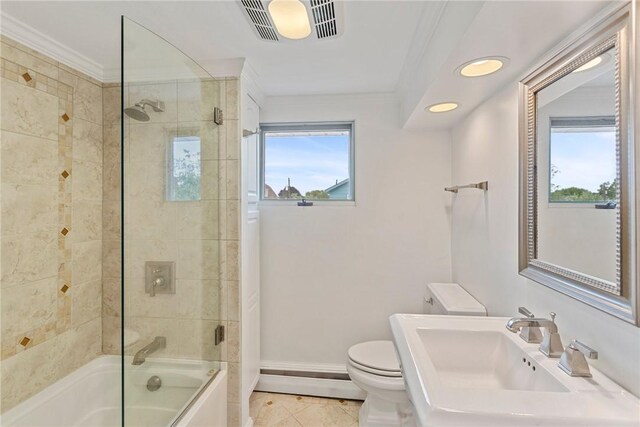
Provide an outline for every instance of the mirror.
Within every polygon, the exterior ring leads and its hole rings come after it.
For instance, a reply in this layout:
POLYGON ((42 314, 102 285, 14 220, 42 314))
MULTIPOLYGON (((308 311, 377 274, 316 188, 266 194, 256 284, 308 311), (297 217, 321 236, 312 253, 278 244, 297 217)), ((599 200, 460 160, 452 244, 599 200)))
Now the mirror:
POLYGON ((627 45, 629 9, 624 7, 563 50, 521 82, 521 176, 520 273, 528 278, 566 294, 627 321, 637 324, 638 291, 635 278, 638 262, 635 244, 637 213, 635 207, 635 174, 633 134, 629 131, 633 118, 630 105, 628 64, 631 56, 627 45))

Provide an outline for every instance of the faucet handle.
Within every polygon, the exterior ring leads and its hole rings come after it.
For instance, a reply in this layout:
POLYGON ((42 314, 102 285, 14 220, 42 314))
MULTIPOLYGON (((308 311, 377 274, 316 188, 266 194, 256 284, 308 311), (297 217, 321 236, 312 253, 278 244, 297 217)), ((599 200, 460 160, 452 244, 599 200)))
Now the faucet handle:
POLYGON ((548 357, 555 358, 561 357, 564 351, 564 347, 562 343, 561 338, 557 330, 557 325, 555 325, 556 312, 550 312, 551 324, 547 327, 545 329, 541 343, 539 349, 544 355, 548 357))
POLYGON ((577 340, 572 340, 568 347, 573 350, 575 350, 579 351, 586 357, 590 359, 598 359, 598 352, 577 340))
POLYGON ((526 308, 521 306, 521 307, 518 308, 518 312, 523 315, 529 318, 533 318, 535 317, 533 313, 526 308))
POLYGON ((597 359, 598 353, 594 350, 574 339, 567 347, 561 356, 559 366, 565 373, 573 377, 591 377, 592 375, 590 371, 588 362, 586 360, 585 356, 591 359, 597 359))
MULTIPOLYGON (((540 343, 542 340, 542 334, 539 327, 531 326, 526 326, 521 328, 519 336, 527 343, 540 343)), ((528 318, 535 318, 535 315, 526 308, 522 306, 518 308, 518 312, 528 318)))

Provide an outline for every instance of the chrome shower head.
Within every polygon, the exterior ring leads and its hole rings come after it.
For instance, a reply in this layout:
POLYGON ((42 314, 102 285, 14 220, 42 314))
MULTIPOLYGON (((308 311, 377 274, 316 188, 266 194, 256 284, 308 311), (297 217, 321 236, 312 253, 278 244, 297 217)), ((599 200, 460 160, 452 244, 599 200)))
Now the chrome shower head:
POLYGON ((150 119, 149 115, 146 112, 143 104, 139 103, 134 106, 127 108, 124 111, 126 115, 135 120, 145 122, 149 121, 150 119))
POLYGON ((127 108, 124 110, 125 114, 135 120, 141 121, 145 122, 151 120, 148 114, 145 110, 145 106, 151 106, 154 112, 165 112, 165 105, 163 101, 154 101, 147 99, 143 99, 132 107, 127 108))

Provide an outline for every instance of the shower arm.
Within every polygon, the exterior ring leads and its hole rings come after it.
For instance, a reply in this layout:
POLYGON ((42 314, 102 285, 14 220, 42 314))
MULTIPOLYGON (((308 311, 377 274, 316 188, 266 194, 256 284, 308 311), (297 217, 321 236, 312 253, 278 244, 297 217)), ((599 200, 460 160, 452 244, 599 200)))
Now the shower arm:
POLYGON ((165 103, 162 101, 154 101, 147 99, 142 99, 137 105, 142 106, 144 109, 144 106, 149 105, 154 111, 155 112, 164 112, 165 110, 165 103))

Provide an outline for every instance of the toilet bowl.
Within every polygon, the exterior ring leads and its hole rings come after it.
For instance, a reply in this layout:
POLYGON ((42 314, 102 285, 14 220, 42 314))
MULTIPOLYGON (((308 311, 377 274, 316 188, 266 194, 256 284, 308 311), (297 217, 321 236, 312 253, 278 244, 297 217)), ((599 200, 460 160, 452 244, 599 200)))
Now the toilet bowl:
POLYGON ((366 399, 360 410, 359 418, 361 426, 410 426, 414 425, 411 405, 406 391, 394 345, 391 341, 369 341, 352 346, 348 352, 347 371, 352 381, 367 393, 366 399))
MULTIPOLYGON (((349 348, 347 360, 347 371, 353 383, 366 392, 367 396, 360 410, 359 419, 359 426, 376 427, 415 426, 412 407, 405 389, 405 384, 393 341, 369 341, 357 344, 349 348)), ((424 307, 423 314, 486 316, 486 309, 459 285, 454 283, 432 283, 427 286, 424 299, 424 307)))

